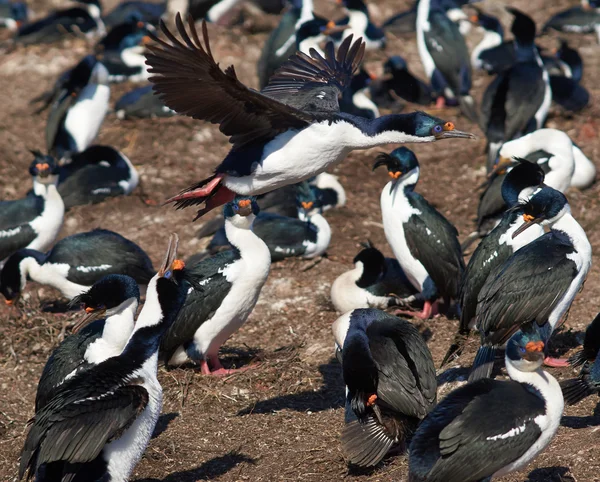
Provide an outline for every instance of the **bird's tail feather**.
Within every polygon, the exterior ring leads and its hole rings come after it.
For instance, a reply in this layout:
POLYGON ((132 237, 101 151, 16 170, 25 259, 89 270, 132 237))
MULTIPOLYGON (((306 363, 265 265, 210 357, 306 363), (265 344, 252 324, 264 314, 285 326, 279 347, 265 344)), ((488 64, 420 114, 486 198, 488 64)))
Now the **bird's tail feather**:
POLYGON ((577 379, 562 380, 560 384, 565 402, 569 405, 574 405, 587 397, 593 393, 593 391, 586 380, 582 378, 575 378, 577 379))
POLYGON ((484 378, 490 378, 493 368, 496 350, 495 346, 485 345, 480 347, 476 355, 468 381, 471 382, 484 378))
POLYGON ((374 466, 379 463, 388 452, 394 443, 394 439, 387 434, 384 427, 372 416, 368 416, 367 420, 363 422, 356 420, 346 424, 342 432, 341 439, 342 449, 349 463, 363 467, 369 467, 374 466))
POLYGON ((440 368, 444 367, 451 359, 454 359, 460 356, 463 350, 469 335, 469 332, 464 332, 462 330, 456 333, 454 341, 448 350, 440 366, 440 368))

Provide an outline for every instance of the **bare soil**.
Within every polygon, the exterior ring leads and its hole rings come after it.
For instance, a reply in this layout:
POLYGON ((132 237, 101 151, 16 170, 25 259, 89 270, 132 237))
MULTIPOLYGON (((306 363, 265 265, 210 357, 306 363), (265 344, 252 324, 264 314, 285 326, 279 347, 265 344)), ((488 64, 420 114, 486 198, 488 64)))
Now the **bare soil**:
MULTIPOLYGON (((380 223, 379 194, 386 177, 370 169, 376 150, 352 153, 335 171, 348 191, 348 206, 326 213, 334 231, 328 257, 308 271, 306 261, 291 260, 274 265, 256 308, 247 322, 225 345, 222 353, 228 365, 256 364, 254 369, 225 378, 206 377, 192 370, 159 371, 165 394, 164 409, 156 433, 132 478, 138 482, 243 481, 406 480, 406 457, 390 458, 373 471, 349 474, 338 440, 343 421, 344 390, 339 364, 333 359, 333 341, 330 325, 337 317, 328 299, 331 282, 348 268, 361 242, 369 238, 390 255, 380 223)), ((138 195, 109 201, 100 205, 75 208, 67 214, 61 237, 99 227, 112 229, 137 242, 159 264, 170 232, 179 232, 183 256, 193 255, 203 248, 195 233, 201 222, 191 223, 194 211, 178 211, 159 205, 165 198, 198 179, 205 178, 228 151, 227 141, 215 127, 181 117, 157 120, 121 121, 109 114, 97 141, 121 148, 138 167, 146 195, 158 205, 146 206, 138 195)), ((14 481, 28 420, 32 416, 36 383, 47 358, 79 313, 60 313, 55 290, 30 283, 20 308, 0 307, 0 480, 14 481)), ((0 57, 0 199, 15 199, 31 188, 27 168, 32 158, 27 149, 44 149, 45 114, 36 116, 28 101, 52 85, 58 73, 87 53, 91 45, 79 38, 48 46, 21 48, 0 57)), ((477 141, 451 141, 413 147, 423 167, 418 190, 455 223, 463 238, 473 229, 478 197, 477 187, 484 179, 484 136, 477 141)), ((505 477, 502 481, 600 481, 600 412, 596 396, 576 406, 566 409, 561 428, 549 448, 524 471, 505 477)), ((565 130, 593 160, 599 156, 598 112, 600 49, 593 36, 567 35, 586 61, 583 84, 593 94, 592 106, 571 119, 554 112, 547 125, 565 130)), ((251 85, 257 85, 255 68, 266 33, 250 35, 240 27, 226 28, 211 27, 213 53, 223 66, 234 63, 239 77, 251 85)), ((572 353, 582 338, 582 332, 597 313, 600 302, 599 264, 596 254, 585 288, 577 297, 563 332, 555 336, 552 347, 555 354, 572 353)), ((587 232, 595 252, 600 252, 598 198, 599 184, 584 192, 568 191, 574 214, 587 232)), ((415 74, 423 76, 414 37, 390 38, 387 51, 368 54, 367 68, 379 73, 386 55, 403 54, 415 74)), ((457 322, 441 317, 417 325, 426 337, 438 365, 453 337, 457 322)), ((539 26, 555 12, 577 3, 567 1, 517 0, 510 3, 532 15, 539 26)), ((377 1, 372 3, 373 18, 378 22, 407 7, 408 0, 377 1)), ((455 122, 458 128, 482 134, 453 108, 437 115, 455 122)), ((490 78, 479 73, 475 79, 474 96, 479 100, 490 78)), ((337 17, 343 14, 330 3, 317 4, 317 11, 337 17)), ((468 367, 476 349, 475 341, 457 362, 468 367)), ((48 0, 35 0, 34 9, 40 16, 53 6, 48 0)), ((558 34, 539 39, 546 48, 556 46, 558 34)), ((574 375, 570 369, 551 370, 560 380, 574 375)), ((113 100, 131 87, 119 84, 113 88, 113 100)), ((440 398, 452 387, 440 387, 440 398)), ((473 33, 470 43, 480 38, 473 33)))

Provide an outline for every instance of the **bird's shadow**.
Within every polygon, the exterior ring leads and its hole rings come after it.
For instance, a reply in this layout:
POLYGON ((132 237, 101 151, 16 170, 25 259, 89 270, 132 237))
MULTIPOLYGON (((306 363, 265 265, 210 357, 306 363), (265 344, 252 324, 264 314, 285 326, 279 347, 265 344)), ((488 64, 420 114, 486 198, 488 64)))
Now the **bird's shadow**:
POLYGON ((344 406, 344 400, 345 386, 342 378, 341 367, 337 359, 333 357, 328 363, 318 366, 323 379, 323 386, 317 391, 309 390, 297 393, 284 395, 257 402, 239 411, 236 415, 241 416, 257 413, 262 414, 287 409, 302 412, 308 411, 317 412, 333 408, 339 408, 344 406))
POLYGON ((170 413, 162 414, 159 418, 155 427, 152 437, 153 439, 159 436, 166 430, 173 420, 175 420, 180 414, 176 412, 172 412, 170 413))
POLYGON ((570 428, 575 429, 579 429, 598 426, 600 425, 600 402, 595 408, 592 415, 588 416, 563 416, 561 420, 561 425, 570 428))
POLYGON ((568 467, 558 466, 553 467, 539 468, 532 471, 528 474, 526 482, 565 482, 576 481, 570 474, 570 470, 568 467))
POLYGON ((151 478, 139 479, 135 482, 194 482, 202 480, 213 480, 227 473, 243 462, 254 465, 257 460, 245 454, 234 451, 221 456, 216 457, 205 462, 196 468, 177 472, 171 474, 162 479, 151 478))
POLYGON ((70 306, 69 301, 62 299, 54 299, 50 300, 40 300, 40 310, 45 313, 64 314, 71 312, 80 310, 79 305, 75 306, 70 306))

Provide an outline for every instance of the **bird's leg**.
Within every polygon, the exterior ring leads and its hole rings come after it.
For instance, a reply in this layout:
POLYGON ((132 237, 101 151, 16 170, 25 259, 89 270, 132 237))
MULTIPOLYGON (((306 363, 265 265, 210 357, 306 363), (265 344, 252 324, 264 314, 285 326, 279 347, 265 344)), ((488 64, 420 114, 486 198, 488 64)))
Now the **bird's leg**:
POLYGON ((438 109, 442 109, 446 107, 446 101, 444 96, 442 95, 436 99, 436 108, 438 109))
POLYGON ((208 356, 208 362, 212 368, 206 373, 205 373, 203 368, 202 371, 203 374, 207 374, 215 376, 224 376, 236 373, 237 372, 243 372, 253 367, 250 365, 246 365, 246 366, 234 369, 225 369, 216 355, 213 356, 208 356))
POLYGON ((550 357, 546 357, 544 360, 544 363, 546 366, 558 368, 564 367, 568 367, 569 365, 568 360, 566 359, 562 359, 550 357))
POLYGON ((420 312, 402 310, 398 310, 391 313, 397 316, 402 315, 419 318, 419 319, 426 320, 431 318, 433 314, 438 314, 437 307, 437 302, 433 303, 427 299, 424 303, 423 310, 420 312), (434 311, 434 305, 436 306, 434 311))
POLYGON ((204 375, 210 375, 211 373, 208 363, 205 359, 202 359, 200 362, 201 373, 204 375))

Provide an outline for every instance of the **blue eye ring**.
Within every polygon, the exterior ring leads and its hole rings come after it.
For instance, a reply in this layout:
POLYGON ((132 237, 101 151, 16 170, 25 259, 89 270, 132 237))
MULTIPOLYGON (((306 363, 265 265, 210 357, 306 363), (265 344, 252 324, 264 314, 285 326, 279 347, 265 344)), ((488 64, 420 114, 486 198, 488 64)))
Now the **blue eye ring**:
POLYGON ((521 353, 525 353, 526 352, 526 348, 522 346, 519 346, 519 350, 521 353))
POLYGON ((168 279, 172 276, 172 272, 173 271, 169 270, 165 272, 163 277, 167 279, 168 279))
POLYGON ((443 127, 442 126, 438 124, 433 127, 433 131, 436 133, 441 133, 443 131, 443 127))
POLYGON ((236 204, 234 204, 233 207, 234 210, 237 211, 239 210, 239 206, 236 204))

